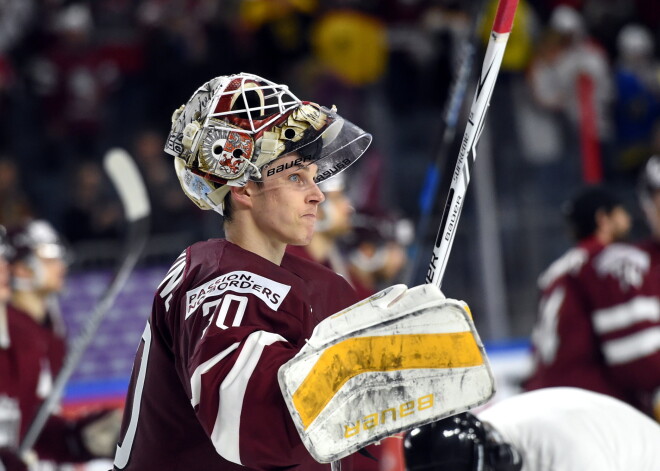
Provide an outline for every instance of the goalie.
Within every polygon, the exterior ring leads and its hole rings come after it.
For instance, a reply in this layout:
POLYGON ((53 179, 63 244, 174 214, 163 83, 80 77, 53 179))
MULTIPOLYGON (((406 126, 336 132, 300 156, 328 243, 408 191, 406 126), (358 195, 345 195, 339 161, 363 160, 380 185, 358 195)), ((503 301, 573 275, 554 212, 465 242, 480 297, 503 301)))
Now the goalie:
POLYGON ((200 209, 212 209, 223 216, 225 237, 192 244, 179 256, 156 291, 152 312, 137 352, 113 469, 118 470, 272 469, 329 470, 329 462, 342 459, 344 471, 351 469, 350 453, 385 436, 485 401, 492 393, 492 377, 480 342, 463 302, 445 299, 437 288, 426 285, 410 289, 397 284, 359 303, 347 281, 324 267, 285 253, 286 245, 307 245, 313 234, 318 206, 325 198, 316 184, 346 169, 366 151, 372 137, 330 109, 297 99, 287 88, 250 74, 217 77, 200 87, 186 104, 175 112, 165 151, 171 155, 184 192, 200 209))

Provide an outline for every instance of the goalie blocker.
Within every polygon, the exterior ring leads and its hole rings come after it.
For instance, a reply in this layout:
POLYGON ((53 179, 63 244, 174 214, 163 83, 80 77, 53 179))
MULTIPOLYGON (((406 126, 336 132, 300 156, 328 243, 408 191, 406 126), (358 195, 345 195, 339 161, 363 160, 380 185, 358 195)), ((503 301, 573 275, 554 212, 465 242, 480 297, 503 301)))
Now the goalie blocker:
POLYGON ((335 461, 387 436, 461 412, 486 402, 495 392, 493 375, 483 346, 465 303, 445 298, 437 286, 426 284, 409 289, 404 285, 394 285, 322 321, 315 329, 307 344, 295 357, 280 368, 278 379, 286 403, 303 442, 313 457, 321 463, 335 461))

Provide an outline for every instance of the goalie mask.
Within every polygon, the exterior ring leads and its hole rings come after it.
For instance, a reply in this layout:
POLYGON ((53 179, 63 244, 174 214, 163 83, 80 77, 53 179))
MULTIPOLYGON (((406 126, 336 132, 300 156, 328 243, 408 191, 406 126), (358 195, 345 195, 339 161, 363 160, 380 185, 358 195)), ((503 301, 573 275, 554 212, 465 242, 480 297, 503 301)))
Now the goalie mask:
POLYGON ((182 187, 187 196, 202 209, 212 209, 223 215, 223 201, 231 186, 244 186, 249 180, 263 181, 264 177, 276 176, 283 168, 277 165, 277 158, 296 152, 299 156, 294 165, 305 166, 313 163, 319 166, 315 182, 319 183, 343 171, 363 154, 371 142, 371 135, 339 116, 335 110, 300 100, 285 87, 252 74, 241 73, 236 75, 216 77, 200 87, 186 104, 175 111, 172 118, 172 126, 164 151, 175 157, 175 168, 182 187))

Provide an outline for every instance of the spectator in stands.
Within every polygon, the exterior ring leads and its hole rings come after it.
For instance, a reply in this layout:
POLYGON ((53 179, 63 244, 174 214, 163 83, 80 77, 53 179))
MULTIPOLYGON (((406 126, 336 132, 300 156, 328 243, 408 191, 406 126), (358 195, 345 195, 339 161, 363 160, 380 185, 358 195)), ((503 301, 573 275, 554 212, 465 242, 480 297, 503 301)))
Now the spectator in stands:
POLYGON ((70 186, 70 195, 67 208, 63 215, 63 232, 69 242, 74 243, 98 239, 106 239, 118 236, 122 217, 121 207, 115 196, 111 194, 109 186, 99 165, 92 161, 79 164, 70 186))
POLYGON ((154 234, 161 234, 184 233, 191 234, 189 239, 194 240, 199 238, 202 225, 200 214, 192 213, 188 210, 189 201, 179 189, 178 181, 171 167, 170 162, 163 158, 164 136, 154 130, 148 129, 137 134, 133 147, 133 155, 143 175, 149 196, 152 210, 151 217, 151 229, 154 234))
POLYGON ((32 209, 30 201, 24 191, 20 177, 18 168, 13 160, 7 156, 0 158, 0 223, 8 227, 25 223, 28 219, 32 217, 32 209))
POLYGON ((401 219, 372 211, 358 211, 353 217, 353 231, 347 238, 349 271, 351 278, 356 280, 369 291, 373 293, 393 283, 407 262, 406 248, 411 242, 414 230, 409 220, 401 219))
POLYGON ((554 9, 529 70, 528 82, 535 100, 545 109, 561 112, 567 124, 566 135, 573 148, 568 150, 567 155, 582 155, 583 160, 592 155, 598 169, 596 178, 587 182, 598 182, 603 168, 608 169, 607 151, 611 145, 612 127, 610 108, 613 98, 612 74, 608 58, 603 48, 589 36, 581 14, 572 7, 561 5, 554 9))
POLYGON ((626 171, 632 175, 636 174, 649 153, 654 126, 660 122, 660 63, 654 57, 653 37, 648 29, 638 24, 630 24, 621 29, 617 37, 618 58, 615 73, 616 97, 614 115, 616 119, 618 156, 617 167, 622 171, 626 171))

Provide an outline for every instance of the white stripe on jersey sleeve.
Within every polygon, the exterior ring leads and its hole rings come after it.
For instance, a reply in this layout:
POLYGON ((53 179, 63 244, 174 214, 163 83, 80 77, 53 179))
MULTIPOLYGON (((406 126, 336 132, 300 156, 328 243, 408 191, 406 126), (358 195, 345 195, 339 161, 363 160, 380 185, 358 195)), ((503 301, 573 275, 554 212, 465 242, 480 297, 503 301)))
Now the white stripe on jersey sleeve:
POLYGON ((286 341, 282 336, 264 331, 257 331, 248 336, 240 353, 233 367, 220 386, 219 395, 220 406, 211 436, 212 441, 216 450, 221 456, 229 461, 242 465, 240 458, 240 420, 246 388, 248 383, 265 347, 279 341, 286 341))
POLYGON ((626 328, 643 321, 647 321, 656 322, 660 321, 660 299, 653 297, 646 297, 640 296, 632 299, 628 302, 604 309, 594 311, 594 327, 597 333, 601 335, 626 328))
POLYGON ((169 312, 171 299, 173 298, 172 292, 174 289, 181 281, 185 272, 186 264, 187 249, 180 254, 171 267, 165 277, 158 286, 158 290, 160 290, 160 297, 163 298, 167 297, 164 304, 167 312, 169 312))
POLYGON ((603 349, 607 363, 611 365, 617 365, 637 360, 660 350, 660 327, 654 327, 619 339, 608 341, 603 344, 603 349))
POLYGON ((201 376, 212 368, 216 364, 228 355, 228 354, 237 349, 240 343, 236 342, 229 347, 203 363, 196 368, 192 375, 190 380, 191 386, 191 403, 193 407, 197 406, 199 404, 201 391, 201 376))

